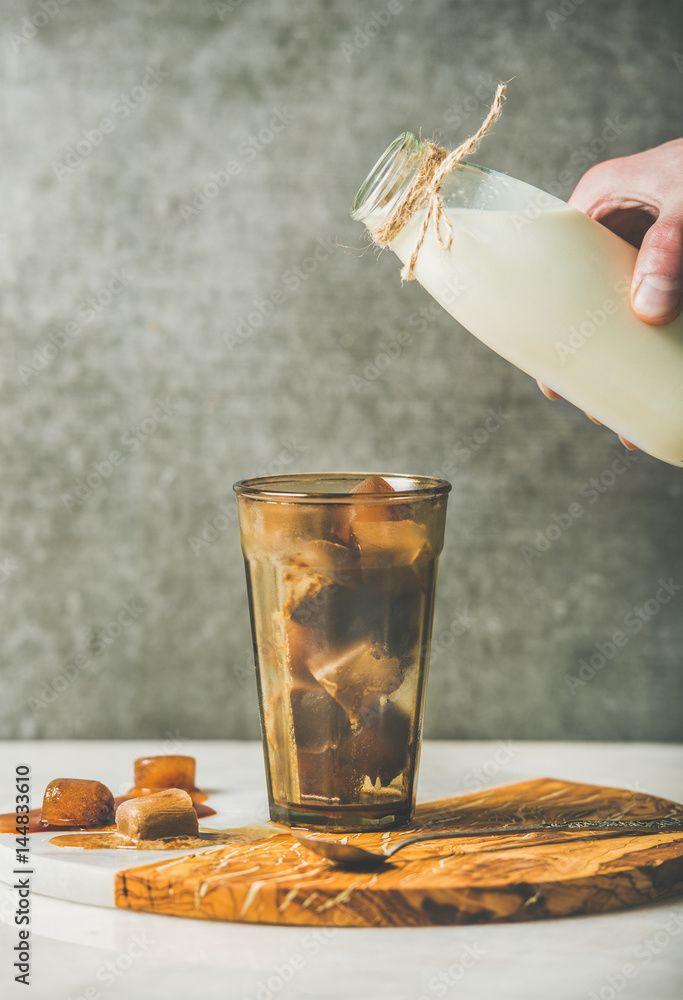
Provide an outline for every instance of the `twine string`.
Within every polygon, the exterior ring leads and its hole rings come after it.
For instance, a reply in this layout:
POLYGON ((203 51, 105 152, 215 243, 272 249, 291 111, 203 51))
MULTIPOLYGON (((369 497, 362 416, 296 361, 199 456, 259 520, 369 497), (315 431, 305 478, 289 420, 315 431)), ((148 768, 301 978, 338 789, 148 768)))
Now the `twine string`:
POLYGON ((501 83, 497 88, 492 104, 486 117, 477 131, 453 151, 449 152, 435 143, 426 142, 427 151, 421 167, 392 214, 383 224, 369 232, 373 242, 381 248, 386 248, 418 210, 426 203, 426 208, 415 247, 409 260, 401 270, 401 280, 415 280, 414 270, 419 252, 432 220, 436 242, 442 250, 447 251, 452 246, 453 232, 452 224, 445 210, 440 189, 447 176, 458 163, 477 149, 482 138, 500 117, 507 87, 501 83), (442 226, 445 232, 442 236, 442 226))

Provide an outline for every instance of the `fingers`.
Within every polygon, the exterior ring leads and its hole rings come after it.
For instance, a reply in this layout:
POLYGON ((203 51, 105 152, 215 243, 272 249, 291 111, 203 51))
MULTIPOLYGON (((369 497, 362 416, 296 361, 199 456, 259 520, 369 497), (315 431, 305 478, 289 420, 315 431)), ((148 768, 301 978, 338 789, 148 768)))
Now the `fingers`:
POLYGON ((562 398, 560 395, 538 380, 536 380, 540 390, 548 399, 553 400, 558 400, 562 398))
POLYGON ((677 210, 670 210, 668 214, 662 214, 645 235, 637 260, 632 284, 631 297, 633 310, 641 320, 652 325, 665 325, 681 313, 682 303, 683 265, 683 205, 677 210))
MULTIPOLYGON (((550 400, 558 400, 564 398, 544 384, 540 380, 536 380, 538 386, 543 394, 550 400)), ((628 450, 633 451, 638 450, 636 446, 622 436, 618 436, 620 441, 628 450)), ((593 423, 599 426, 602 426, 601 421, 584 411, 582 411, 593 423)))
POLYGON ((628 450, 633 451, 638 450, 637 446, 636 446, 625 438, 619 434, 619 440, 628 450))
POLYGON ((677 317, 683 306, 683 202, 680 181, 683 158, 683 140, 679 139, 640 153, 603 162, 594 166, 581 178, 569 200, 572 205, 640 248, 632 281, 631 302, 635 314, 643 321, 652 325, 665 325, 677 317))
POLYGON ((600 213, 602 207, 613 191, 614 186, 611 180, 611 161, 607 161, 591 168, 582 176, 568 200, 569 204, 586 214, 592 217, 600 213))

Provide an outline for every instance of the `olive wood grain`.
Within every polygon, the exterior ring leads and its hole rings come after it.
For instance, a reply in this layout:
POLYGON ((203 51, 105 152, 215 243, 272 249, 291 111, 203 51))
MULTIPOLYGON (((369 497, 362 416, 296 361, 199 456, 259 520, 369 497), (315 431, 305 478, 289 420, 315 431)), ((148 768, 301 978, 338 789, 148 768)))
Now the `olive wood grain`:
MULTIPOLYGON (((233 844, 198 854, 129 869, 116 875, 116 903, 121 907, 195 918, 290 925, 377 926, 426 926, 538 919, 619 910, 683 892, 683 832, 657 831, 653 835, 580 831, 544 832, 477 839, 476 829, 518 823, 539 823, 586 819, 649 819, 660 817, 683 819, 683 806, 638 792, 548 779, 536 779, 418 806, 411 826, 387 833, 348 834, 349 841, 376 851, 419 830, 473 829, 472 838, 451 843, 443 840, 411 845, 380 872, 346 872, 311 854, 288 834, 249 844, 233 844)), ((337 839, 343 835, 315 833, 315 837, 337 839)))

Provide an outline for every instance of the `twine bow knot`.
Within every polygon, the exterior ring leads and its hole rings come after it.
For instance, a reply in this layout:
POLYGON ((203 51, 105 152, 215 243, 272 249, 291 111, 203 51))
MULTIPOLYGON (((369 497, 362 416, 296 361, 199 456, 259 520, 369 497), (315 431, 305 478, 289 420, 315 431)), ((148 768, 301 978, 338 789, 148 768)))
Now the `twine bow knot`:
POLYGON ((501 83, 497 88, 490 110, 478 130, 456 149, 450 152, 434 143, 427 142, 427 151, 421 167, 392 214, 383 224, 369 232, 373 242, 381 248, 386 248, 418 210, 426 203, 426 209, 416 244, 410 259, 401 270, 401 280, 415 280, 414 270, 419 252, 432 219, 435 238, 440 248, 445 251, 451 248, 453 236, 453 227, 445 210, 440 189, 445 179, 455 166, 477 148, 483 136, 498 119, 501 113, 507 87, 501 83), (445 232, 442 236, 442 225, 445 232))

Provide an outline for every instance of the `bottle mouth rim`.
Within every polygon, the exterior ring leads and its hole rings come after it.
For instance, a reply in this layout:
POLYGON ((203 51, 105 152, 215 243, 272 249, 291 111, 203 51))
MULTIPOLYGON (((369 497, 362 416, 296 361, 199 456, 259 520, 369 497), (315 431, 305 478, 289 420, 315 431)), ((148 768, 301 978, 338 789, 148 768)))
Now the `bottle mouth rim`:
POLYGON ((357 193, 351 212, 351 216, 355 221, 364 222, 380 205, 387 212, 404 191, 404 184, 410 173, 414 173, 422 159, 423 144, 413 133, 407 131, 402 133, 390 144, 369 173, 357 193))
MULTIPOLYGON (((384 152, 364 181, 357 194, 350 214, 354 221, 363 222, 370 229, 382 224, 392 213, 405 193, 407 187, 419 170, 427 150, 427 143, 415 136, 412 132, 406 131, 397 137, 384 152)), ((459 169, 467 171, 471 175, 507 177, 498 171, 462 160, 458 165, 459 169)))
POLYGON ((434 477, 393 473, 329 472, 276 475, 243 479, 233 484, 233 490, 239 495, 258 500, 304 503, 321 503, 353 504, 378 503, 389 505, 448 494, 452 488, 450 482, 434 477), (360 493, 355 494, 331 488, 342 484, 349 488, 372 476, 379 476, 394 485, 396 492, 360 493))

